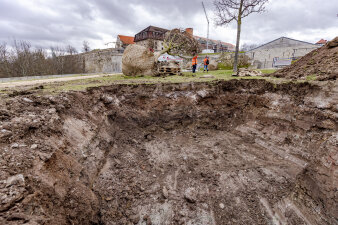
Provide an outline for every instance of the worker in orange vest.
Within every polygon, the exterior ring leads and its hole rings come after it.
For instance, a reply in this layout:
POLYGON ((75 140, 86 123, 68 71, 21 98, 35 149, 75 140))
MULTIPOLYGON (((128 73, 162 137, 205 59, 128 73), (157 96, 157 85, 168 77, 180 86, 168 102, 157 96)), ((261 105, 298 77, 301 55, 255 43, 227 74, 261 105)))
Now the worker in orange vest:
POLYGON ((204 72, 207 71, 208 72, 209 58, 207 55, 203 61, 204 63, 204 72))
POLYGON ((192 59, 192 72, 195 73, 197 66, 197 59, 198 55, 196 54, 192 59))

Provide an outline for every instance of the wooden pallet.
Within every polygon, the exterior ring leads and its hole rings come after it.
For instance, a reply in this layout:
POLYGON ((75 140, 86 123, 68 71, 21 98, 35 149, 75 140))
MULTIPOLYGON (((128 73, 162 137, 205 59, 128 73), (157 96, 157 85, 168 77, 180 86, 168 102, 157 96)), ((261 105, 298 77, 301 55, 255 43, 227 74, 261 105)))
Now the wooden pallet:
POLYGON ((159 73, 162 75, 179 75, 181 72, 181 68, 177 67, 173 67, 163 66, 159 68, 159 73))

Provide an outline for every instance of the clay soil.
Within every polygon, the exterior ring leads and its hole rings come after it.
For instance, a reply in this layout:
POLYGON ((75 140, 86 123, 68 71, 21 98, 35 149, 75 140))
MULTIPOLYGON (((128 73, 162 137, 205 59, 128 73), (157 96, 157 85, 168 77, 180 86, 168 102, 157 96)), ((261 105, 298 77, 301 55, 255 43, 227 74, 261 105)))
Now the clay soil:
POLYGON ((117 224, 137 224, 141 225, 156 224, 198 224, 202 225, 229 224, 295 224, 331 225, 338 224, 338 172, 338 123, 338 82, 298 83, 273 84, 263 80, 232 80, 227 82, 136 85, 116 85, 92 88, 84 92, 64 93, 52 96, 18 93, 11 97, 3 97, 0 102, 0 224, 117 224))

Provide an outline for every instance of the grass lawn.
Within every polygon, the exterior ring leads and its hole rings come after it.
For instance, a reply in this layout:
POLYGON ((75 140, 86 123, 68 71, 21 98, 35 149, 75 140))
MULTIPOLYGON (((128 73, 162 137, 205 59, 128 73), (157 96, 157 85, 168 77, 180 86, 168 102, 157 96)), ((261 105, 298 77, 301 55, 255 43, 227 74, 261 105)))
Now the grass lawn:
POLYGON ((233 74, 232 70, 220 70, 216 71, 211 71, 208 73, 200 72, 200 71, 194 74, 191 72, 184 72, 183 75, 176 75, 164 77, 138 76, 132 77, 121 75, 108 75, 103 77, 97 78, 91 78, 57 83, 45 85, 43 90, 47 92, 58 92, 76 90, 84 90, 89 87, 104 86, 114 84, 144 84, 167 83, 172 83, 195 82, 207 82, 217 80, 245 79, 263 79, 272 81, 283 80, 271 77, 264 77, 260 76, 254 77, 233 77, 232 74, 233 74), (214 76, 211 78, 202 78, 206 74, 214 76))
MULTIPOLYGON (((107 75, 102 77, 92 78, 84 78, 84 79, 68 81, 43 84, 43 89, 37 90, 35 86, 31 86, 29 90, 34 92, 45 93, 47 94, 52 93, 56 93, 68 91, 82 91, 87 89, 85 88, 104 86, 115 84, 128 84, 132 85, 139 84, 171 83, 198 82, 208 82, 218 80, 246 79, 262 79, 270 81, 276 83, 284 82, 284 80, 272 77, 265 77, 261 76, 251 77, 233 77, 232 74, 233 74, 232 70, 218 70, 216 71, 209 71, 209 73, 203 73, 203 71, 200 71, 194 74, 191 72, 184 72, 183 75, 176 75, 164 77, 160 77, 142 76, 131 77, 120 74, 111 75, 107 75), (212 78, 204 78, 202 77, 207 74, 212 75, 212 78)), ((11 88, 6 90, 2 90, 3 93, 10 92, 11 88)), ((267 73, 266 69, 263 73, 267 73)))
POLYGON ((273 73, 277 70, 275 69, 259 69, 263 74, 268 74, 273 73))

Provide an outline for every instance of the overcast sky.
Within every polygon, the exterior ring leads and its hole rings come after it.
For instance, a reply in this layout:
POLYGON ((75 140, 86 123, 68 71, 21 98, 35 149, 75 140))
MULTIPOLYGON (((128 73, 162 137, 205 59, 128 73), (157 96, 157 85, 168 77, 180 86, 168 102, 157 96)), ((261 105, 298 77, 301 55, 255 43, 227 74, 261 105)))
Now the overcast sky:
MULTIPOLYGON (((193 27, 195 35, 206 36, 207 30, 207 24, 201 3, 197 0, 0 0, 0 41, 9 43, 14 39, 28 41, 37 46, 45 47, 70 44, 81 50, 82 42, 85 40, 89 42, 92 49, 106 47, 105 43, 114 42, 118 34, 134 36, 138 32, 150 25, 158 26, 169 29, 178 27, 182 28, 193 27)), ((261 44, 275 39, 284 36, 314 43, 321 39, 331 39, 338 35, 338 0, 271 0, 266 6, 266 12, 261 14, 253 14, 243 20, 241 43, 254 44, 261 44)), ((225 27, 215 27, 213 20, 214 16, 212 0, 204 0, 211 21, 210 30, 210 38, 229 42, 234 44, 236 37, 236 28, 235 23, 225 27)))

